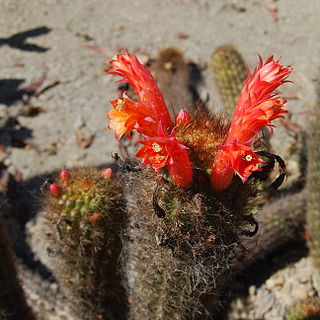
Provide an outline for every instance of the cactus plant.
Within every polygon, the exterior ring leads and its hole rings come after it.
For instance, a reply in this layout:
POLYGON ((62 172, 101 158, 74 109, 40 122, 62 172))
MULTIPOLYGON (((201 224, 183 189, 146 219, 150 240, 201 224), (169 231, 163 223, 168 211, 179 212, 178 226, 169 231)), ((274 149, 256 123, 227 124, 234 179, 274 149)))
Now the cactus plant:
POLYGON ((190 114, 183 110, 172 120, 164 99, 148 69, 141 64, 135 56, 126 52, 116 56, 111 62, 113 69, 109 72, 123 77, 133 88, 137 96, 137 103, 124 94, 119 99, 111 100, 113 108, 108 114, 110 121, 109 128, 115 131, 115 137, 119 139, 125 134, 129 137, 134 128, 142 135, 141 146, 136 155, 148 167, 129 172, 130 179, 125 189, 128 217, 122 264, 128 295, 131 302, 129 314, 130 319, 200 319, 212 318, 219 305, 219 299, 226 286, 233 260, 242 254, 241 237, 255 234, 257 227, 256 221, 249 213, 251 199, 258 193, 257 172, 263 171, 263 154, 255 152, 250 146, 261 127, 270 126, 272 121, 286 112, 283 108, 284 101, 271 92, 284 81, 291 71, 290 67, 282 66, 271 57, 265 63, 260 63, 241 91, 231 125, 221 116, 198 111, 190 114), (252 231, 246 230, 250 225, 254 226, 252 231))
MULTIPOLYGON (((174 47, 169 47, 160 51, 157 57, 150 67, 151 72, 155 79, 159 88, 164 93, 164 98, 167 104, 172 106, 172 110, 176 115, 181 108, 186 108, 188 112, 192 110, 194 102, 199 102, 199 97, 195 90, 201 81, 201 77, 195 64, 190 63, 186 63, 182 52, 178 49, 174 47)), ((205 105, 198 104, 202 107, 205 105)))
POLYGON ((227 112, 232 115, 237 102, 238 96, 240 92, 244 82, 247 76, 246 66, 244 61, 241 55, 233 46, 229 45, 222 45, 216 49, 211 58, 211 68, 213 72, 214 80, 224 107, 227 112))
POLYGON ((308 193, 307 216, 307 229, 310 235, 308 243, 310 254, 313 258, 315 263, 320 267, 320 197, 320 148, 319 142, 320 140, 320 106, 319 101, 314 111, 316 113, 310 121, 310 128, 308 140, 308 147, 307 186, 308 193))
POLYGON ((126 310, 125 293, 120 283, 119 275, 117 273, 118 257, 121 250, 120 231, 124 222, 124 214, 121 208, 122 202, 122 189, 120 183, 110 174, 110 170, 100 171, 96 169, 83 168, 68 170, 62 170, 55 182, 51 184, 44 198, 44 207, 48 221, 50 245, 55 254, 52 260, 53 270, 67 298, 71 309, 78 319, 125 319, 126 310))
POLYGON ((226 193, 216 193, 210 186, 210 181, 201 175, 191 189, 185 190, 178 187, 171 181, 164 178, 158 179, 151 170, 142 170, 139 174, 135 172, 131 173, 129 181, 125 190, 128 207, 128 227, 126 232, 123 256, 123 270, 131 303, 130 308, 130 319, 211 319, 225 301, 222 295, 227 288, 231 275, 233 262, 242 253, 236 249, 240 247, 240 238, 250 223, 247 203, 253 189, 251 184, 243 185, 239 182, 233 186, 233 195, 226 193))
POLYGON ((319 297, 311 297, 304 300, 299 301, 293 304, 289 309, 286 316, 286 320, 318 320, 320 317, 320 301, 319 297))
POLYGON ((258 221, 261 228, 257 239, 251 239, 251 238, 244 240, 244 245, 248 248, 250 248, 249 254, 244 264, 246 266, 264 258, 269 254, 275 251, 283 246, 293 240, 298 240, 303 238, 304 226, 306 222, 307 191, 305 189, 300 192, 282 197, 264 206, 259 213, 258 217, 258 221))

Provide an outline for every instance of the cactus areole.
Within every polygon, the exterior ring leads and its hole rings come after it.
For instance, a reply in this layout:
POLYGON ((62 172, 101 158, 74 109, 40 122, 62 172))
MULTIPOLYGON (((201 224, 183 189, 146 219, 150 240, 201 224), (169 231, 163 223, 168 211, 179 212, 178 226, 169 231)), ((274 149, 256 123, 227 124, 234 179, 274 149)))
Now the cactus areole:
POLYGON ((180 111, 173 121, 170 116, 166 103, 155 81, 146 66, 142 65, 136 56, 126 51, 116 56, 110 63, 113 69, 108 73, 119 75, 132 86, 137 97, 137 101, 133 101, 124 92, 120 98, 109 101, 114 108, 106 115, 110 120, 109 128, 115 131, 115 138, 120 139, 124 133, 129 138, 132 130, 137 130, 141 135, 142 148, 136 153, 137 158, 142 158, 142 164, 153 168, 157 173, 166 168, 175 184, 182 188, 186 188, 192 185, 195 168, 202 170, 210 176, 212 187, 217 191, 227 190, 236 174, 245 184, 254 171, 261 171, 264 162, 260 155, 251 146, 257 139, 257 133, 265 126, 272 130, 272 121, 283 116, 287 112, 284 108, 285 100, 280 98, 276 88, 286 82, 285 80, 292 71, 291 67, 282 65, 271 56, 265 62, 259 56, 259 63, 252 74, 249 73, 240 93, 230 125, 224 125, 225 130, 218 130, 224 126, 209 122, 223 122, 221 117, 209 118, 205 121, 199 121, 195 115, 190 115, 185 111, 180 111), (209 128, 212 128, 218 132, 210 132, 209 128))

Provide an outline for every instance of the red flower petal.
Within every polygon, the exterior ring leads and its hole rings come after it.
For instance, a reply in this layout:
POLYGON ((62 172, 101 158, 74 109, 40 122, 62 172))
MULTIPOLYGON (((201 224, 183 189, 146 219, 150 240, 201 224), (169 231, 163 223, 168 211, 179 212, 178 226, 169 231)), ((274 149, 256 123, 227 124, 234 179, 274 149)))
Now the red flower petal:
MULTIPOLYGON (((155 171, 159 172, 163 167, 168 166, 168 170, 176 184, 181 187, 186 187, 190 185, 192 181, 193 174, 188 154, 185 146, 178 141, 173 134, 169 136, 164 136, 160 134, 158 137, 149 138, 145 141, 140 141, 144 146, 136 153, 136 157, 143 158, 142 164, 145 165, 152 166, 155 171)), ((158 133, 161 133, 160 128, 158 133)))
POLYGON ((133 101, 127 97, 122 97, 124 98, 118 99, 110 100, 110 102, 114 108, 106 116, 111 120, 109 125, 109 129, 114 130, 115 137, 119 140, 124 133, 125 133, 129 139, 131 131, 137 123, 140 118, 144 116, 138 111, 137 104, 133 101))
POLYGON ((278 86, 284 83, 286 78, 292 71, 291 67, 279 65, 279 60, 274 60, 271 56, 264 64, 261 59, 253 74, 248 76, 239 96, 231 124, 228 136, 224 145, 220 146, 222 150, 217 153, 215 161, 212 168, 212 185, 218 190, 222 190, 228 187, 232 179, 231 170, 235 173, 245 182, 253 171, 260 170, 259 164, 264 162, 251 150, 249 146, 260 129, 265 126, 272 127, 272 121, 283 116, 283 114, 287 112, 283 107, 286 101, 278 97, 276 97, 278 93, 273 92, 278 86))
POLYGON ((166 129, 172 126, 171 118, 163 97, 155 81, 149 71, 148 68, 140 63, 136 56, 132 55, 125 51, 123 54, 118 54, 110 63, 114 69, 108 73, 119 75, 133 87, 138 97, 139 106, 145 108, 148 115, 157 122, 161 121, 165 129, 166 129))

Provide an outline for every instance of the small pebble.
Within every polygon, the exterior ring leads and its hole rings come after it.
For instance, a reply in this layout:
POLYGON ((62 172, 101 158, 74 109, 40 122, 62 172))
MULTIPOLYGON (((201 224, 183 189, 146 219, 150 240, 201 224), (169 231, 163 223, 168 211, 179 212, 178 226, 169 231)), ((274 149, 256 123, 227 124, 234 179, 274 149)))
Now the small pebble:
POLYGON ((294 291, 294 296, 298 299, 305 299, 309 297, 309 292, 306 290, 301 288, 294 291))
POLYGON ((271 278, 267 280, 265 284, 266 288, 266 289, 271 290, 275 285, 275 281, 271 278))
POLYGON ((256 286, 252 285, 250 286, 248 291, 250 296, 254 296, 256 293, 256 286))
POLYGON ((309 278, 307 276, 303 275, 302 275, 299 280, 300 283, 305 284, 309 282, 309 278))
POLYGON ((73 126, 76 129, 80 129, 85 126, 85 120, 80 116, 78 116, 75 120, 73 126))
POLYGON ((284 283, 284 279, 282 278, 277 278, 279 279, 275 279, 274 282, 275 286, 281 286, 282 287, 284 283))

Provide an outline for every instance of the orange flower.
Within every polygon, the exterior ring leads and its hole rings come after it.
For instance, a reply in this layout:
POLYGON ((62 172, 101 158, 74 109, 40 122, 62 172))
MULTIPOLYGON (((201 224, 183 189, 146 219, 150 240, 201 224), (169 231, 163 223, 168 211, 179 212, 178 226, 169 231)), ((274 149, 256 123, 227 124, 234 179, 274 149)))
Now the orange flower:
POLYGON ((252 75, 249 74, 239 96, 231 124, 228 136, 224 145, 220 146, 221 150, 217 153, 215 161, 212 167, 212 173, 211 180, 213 187, 217 190, 225 190, 230 184, 235 172, 242 180, 244 184, 252 172, 260 170, 259 165, 264 162, 253 152, 249 146, 260 129, 265 126, 272 128, 272 121, 283 116, 283 114, 287 112, 283 107, 286 101, 276 96, 278 93, 273 92, 278 86, 284 83, 286 78, 292 71, 292 67, 283 66, 279 64, 279 60, 274 60, 272 56, 263 63, 260 57, 259 64, 252 75))
POLYGON ((110 102, 114 108, 106 116, 111 120, 108 128, 114 130, 116 139, 120 139, 124 132, 130 140, 130 133, 132 129, 137 129, 141 133, 145 135, 153 135, 157 130, 157 123, 153 119, 149 117, 146 110, 137 103, 133 101, 124 94, 123 93, 122 98, 118 99, 110 100, 110 102))
MULTIPOLYGON (((162 122, 163 127, 166 129, 173 126, 170 115, 164 99, 155 81, 147 68, 138 61, 137 57, 126 52, 119 54, 110 62, 113 68, 109 73, 119 75, 133 87, 138 98, 138 108, 143 110, 148 116, 156 122, 162 122)), ((142 131, 145 128, 141 127, 142 131)))
POLYGON ((161 124, 158 129, 159 136, 150 138, 147 136, 145 141, 139 141, 144 146, 136 153, 136 157, 143 158, 142 164, 145 165, 152 166, 157 174, 163 167, 168 166, 168 170, 176 184, 181 187, 186 187, 191 185, 193 173, 187 151, 187 147, 183 145, 180 141, 176 139, 174 131, 169 137, 165 135, 161 126, 161 124))
POLYGON ((138 111, 137 104, 129 98, 123 97, 123 98, 111 100, 110 101, 114 109, 111 110, 106 116, 111 120, 108 128, 115 131, 114 132, 116 139, 120 139, 124 132, 130 139, 130 133, 137 123, 139 118, 141 118, 141 114, 138 111))

